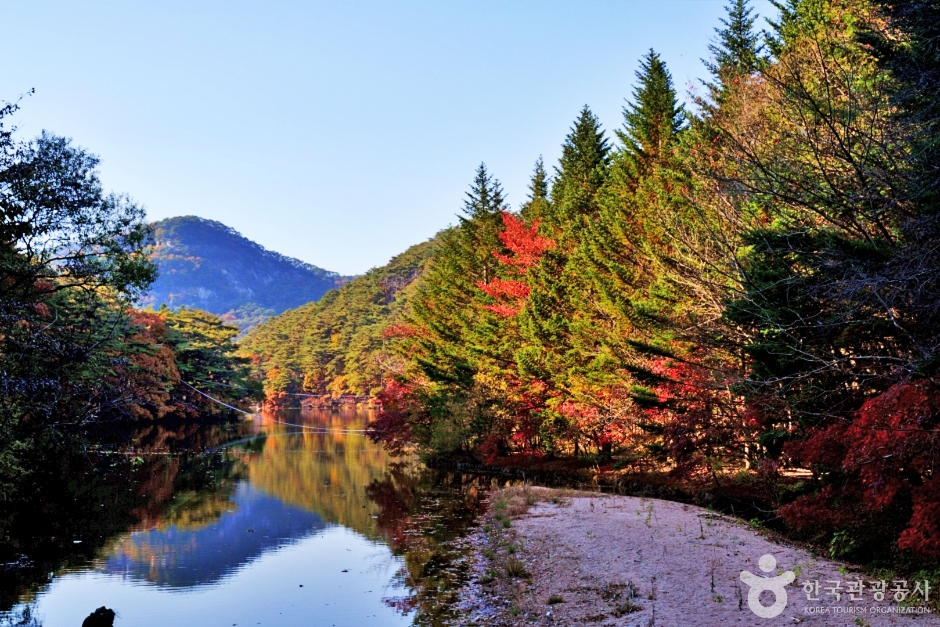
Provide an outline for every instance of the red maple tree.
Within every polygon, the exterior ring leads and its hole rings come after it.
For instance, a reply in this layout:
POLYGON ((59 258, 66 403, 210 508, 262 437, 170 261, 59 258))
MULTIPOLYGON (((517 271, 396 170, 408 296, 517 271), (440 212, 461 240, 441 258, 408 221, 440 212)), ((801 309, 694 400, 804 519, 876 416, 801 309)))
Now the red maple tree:
MULTIPOLYGON (((528 271, 538 263, 545 251, 554 247, 554 241, 538 234, 539 221, 536 221, 530 226, 509 212, 503 212, 502 217, 504 229, 498 236, 511 254, 493 253, 500 263, 509 270, 511 275, 524 278, 528 271)), ((524 280, 514 279, 496 279, 488 283, 478 282, 478 287, 498 302, 485 307, 501 317, 513 317, 521 311, 529 294, 531 289, 524 280)))

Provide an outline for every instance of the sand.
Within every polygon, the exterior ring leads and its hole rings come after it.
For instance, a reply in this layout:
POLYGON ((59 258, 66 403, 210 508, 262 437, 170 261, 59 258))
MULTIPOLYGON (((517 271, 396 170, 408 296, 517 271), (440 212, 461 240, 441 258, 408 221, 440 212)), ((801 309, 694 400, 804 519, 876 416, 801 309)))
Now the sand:
MULTIPOLYGON (((940 625, 937 614, 886 614, 899 605, 893 601, 894 582, 889 581, 885 602, 876 602, 869 587, 869 576, 853 567, 775 542, 746 523, 694 506, 660 500, 586 494, 558 498, 540 490, 537 504, 494 511, 474 538, 476 580, 463 592, 464 625, 579 625, 657 627, 719 627, 745 625, 869 626, 898 625, 940 625), (741 571, 764 576, 758 561, 765 555, 773 555, 777 564, 768 577, 792 570, 795 580, 785 587, 788 603, 778 617, 758 618, 748 606, 749 586, 741 581, 741 571), (849 600, 847 582, 860 578, 865 585, 861 600, 849 600), (819 580, 819 601, 807 600, 803 585, 813 588, 819 580), (838 581, 842 589, 839 601, 824 588, 833 586, 838 581), (508 560, 528 574, 507 575, 508 560)), ((911 596, 903 605, 924 606, 923 600, 911 596)), ((767 607, 775 601, 769 590, 760 598, 767 607)))

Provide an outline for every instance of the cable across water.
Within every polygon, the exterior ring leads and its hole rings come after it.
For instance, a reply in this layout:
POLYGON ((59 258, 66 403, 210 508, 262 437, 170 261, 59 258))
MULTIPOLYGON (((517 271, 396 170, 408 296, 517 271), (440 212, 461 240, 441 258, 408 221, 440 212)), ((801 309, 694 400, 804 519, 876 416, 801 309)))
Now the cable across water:
POLYGON ((246 411, 215 398, 191 385, 185 381, 180 381, 185 385, 194 391, 208 399, 220 405, 247 416, 264 420, 268 420, 279 424, 304 429, 316 433, 336 433, 340 434, 367 433, 367 429, 333 429, 326 427, 320 427, 288 422, 271 417, 265 417, 260 414, 246 411))

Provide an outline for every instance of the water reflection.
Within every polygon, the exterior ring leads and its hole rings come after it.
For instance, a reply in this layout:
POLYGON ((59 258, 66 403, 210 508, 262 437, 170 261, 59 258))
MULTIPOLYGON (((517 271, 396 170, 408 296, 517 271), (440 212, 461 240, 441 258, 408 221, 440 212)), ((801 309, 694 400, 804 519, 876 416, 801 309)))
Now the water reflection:
MULTIPOLYGON (((318 514, 322 519, 348 527, 373 540, 381 538, 377 522, 378 508, 366 493, 368 485, 385 478, 392 460, 382 448, 370 442, 363 432, 369 415, 348 410, 336 412, 317 410, 281 410, 277 412, 265 412, 259 422, 258 429, 267 435, 261 452, 240 451, 238 457, 244 464, 253 485, 285 502, 318 514), (296 424, 305 425, 305 429, 297 429, 296 424)), ((415 460, 403 460, 413 469, 418 468, 415 460)))
POLYGON ((190 587, 216 583, 226 575, 247 564, 267 551, 288 545, 326 528, 326 524, 316 514, 288 505, 256 488, 248 482, 241 482, 225 505, 229 507, 210 522, 203 518, 175 522, 124 536, 106 550, 103 562, 97 567, 101 572, 170 587, 190 587))
MULTIPOLYGON (((452 589, 466 576, 459 539, 477 513, 480 497, 474 480, 427 471, 410 459, 392 459, 361 432, 369 415, 349 411, 279 410, 229 432, 232 443, 221 454, 198 457, 225 461, 205 465, 207 473, 193 472, 193 462, 184 456, 140 457, 129 490, 138 499, 126 510, 133 521, 119 534, 101 538, 86 561, 66 559, 55 571, 50 584, 16 592, 19 602, 10 612, 0 613, 0 624, 14 624, 28 614, 27 624, 76 625, 97 606, 105 605, 118 611, 118 625, 257 625, 439 625, 449 618, 452 589)), ((184 441, 156 430, 142 435, 137 444, 156 454, 184 441)), ((192 432, 203 448, 219 444, 192 432)))
MULTIPOLYGON (((56 574, 87 567, 115 537, 132 528, 146 528, 181 510, 180 506, 207 498, 212 500, 230 493, 240 476, 233 461, 221 455, 205 454, 171 454, 170 447, 199 451, 250 434, 252 424, 239 423, 206 425, 194 433, 191 425, 162 424, 146 430, 163 443, 158 445, 153 439, 136 442, 132 450, 120 450, 115 444, 105 445, 90 454, 84 450, 60 446, 38 447, 37 472, 30 476, 31 490, 23 490, 24 500, 0 513, 0 626, 6 618, 5 611, 18 601, 29 602, 56 574)), ((118 442, 122 434, 108 433, 118 442)))

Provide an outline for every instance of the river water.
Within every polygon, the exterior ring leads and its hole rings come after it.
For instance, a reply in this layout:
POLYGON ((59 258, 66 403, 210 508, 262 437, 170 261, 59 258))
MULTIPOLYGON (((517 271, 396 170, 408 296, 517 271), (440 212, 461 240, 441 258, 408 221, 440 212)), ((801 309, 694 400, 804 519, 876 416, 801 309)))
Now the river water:
MULTIPOLYGON (((450 617, 453 592, 466 576, 461 539, 479 512, 482 487, 474 479, 428 470, 411 458, 392 458, 362 433, 370 416, 363 411, 275 410, 208 436, 185 428, 183 433, 150 429, 137 436, 139 447, 113 464, 128 468, 126 477, 103 488, 74 487, 81 494, 68 496, 77 505, 70 521, 37 520, 37 533, 51 536, 32 543, 48 550, 16 577, 6 576, 0 625, 42 625, 46 627, 77 627, 96 607, 105 606, 117 612, 115 624, 139 627, 176 625, 221 626, 346 626, 441 625, 450 617)), ((56 507, 52 515, 70 515, 68 507, 56 507)))

